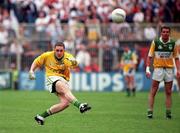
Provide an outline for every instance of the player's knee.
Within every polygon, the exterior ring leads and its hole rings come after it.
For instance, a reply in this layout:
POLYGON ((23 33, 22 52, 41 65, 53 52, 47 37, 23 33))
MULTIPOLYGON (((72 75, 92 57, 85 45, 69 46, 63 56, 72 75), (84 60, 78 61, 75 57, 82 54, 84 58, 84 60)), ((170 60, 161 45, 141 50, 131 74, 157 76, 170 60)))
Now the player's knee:
POLYGON ((59 81, 57 82, 56 83, 56 91, 61 94, 64 94, 63 82, 59 81))
POLYGON ((157 88, 155 87, 153 88, 152 88, 150 92, 151 92, 150 94, 153 98, 155 96, 157 92, 157 88))
POLYGON ((68 101, 64 101, 61 103, 64 108, 65 108, 69 107, 70 103, 68 101))
POLYGON ((169 96, 170 95, 171 95, 172 92, 171 89, 167 89, 165 92, 167 93, 165 94, 169 96))

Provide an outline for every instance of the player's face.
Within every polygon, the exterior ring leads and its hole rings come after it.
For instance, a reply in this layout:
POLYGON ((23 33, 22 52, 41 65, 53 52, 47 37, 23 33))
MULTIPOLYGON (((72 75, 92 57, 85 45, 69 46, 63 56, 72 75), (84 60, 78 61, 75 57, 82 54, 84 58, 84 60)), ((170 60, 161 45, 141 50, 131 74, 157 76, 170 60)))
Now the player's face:
POLYGON ((161 34, 162 40, 166 42, 167 41, 169 40, 170 32, 170 30, 165 28, 163 30, 162 28, 161 34))
POLYGON ((64 47, 60 46, 56 46, 54 49, 55 55, 57 58, 61 58, 64 54, 64 50, 65 52, 64 47))

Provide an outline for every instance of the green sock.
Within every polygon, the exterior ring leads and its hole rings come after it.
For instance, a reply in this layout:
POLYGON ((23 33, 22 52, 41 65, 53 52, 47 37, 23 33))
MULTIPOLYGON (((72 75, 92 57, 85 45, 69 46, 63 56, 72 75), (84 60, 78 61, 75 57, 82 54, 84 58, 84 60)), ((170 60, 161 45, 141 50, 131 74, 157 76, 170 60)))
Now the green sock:
POLYGON ((126 88, 127 94, 127 96, 130 96, 130 89, 128 88, 126 88))
POLYGON ((48 117, 49 116, 53 114, 48 110, 39 115, 42 116, 44 118, 48 117))
POLYGON ((78 108, 79 108, 80 104, 81 104, 78 100, 74 100, 73 102, 72 100, 72 104, 78 108))
POLYGON ((171 109, 166 109, 166 114, 171 114, 171 109))

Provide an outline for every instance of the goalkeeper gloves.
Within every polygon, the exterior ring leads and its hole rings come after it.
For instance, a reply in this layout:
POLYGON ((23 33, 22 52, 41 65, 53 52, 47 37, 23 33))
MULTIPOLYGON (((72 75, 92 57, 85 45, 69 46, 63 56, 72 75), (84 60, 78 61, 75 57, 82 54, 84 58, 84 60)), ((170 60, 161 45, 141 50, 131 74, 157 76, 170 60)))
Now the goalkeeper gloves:
POLYGON ((30 80, 34 80, 35 78, 35 73, 31 71, 29 73, 29 78, 30 80))

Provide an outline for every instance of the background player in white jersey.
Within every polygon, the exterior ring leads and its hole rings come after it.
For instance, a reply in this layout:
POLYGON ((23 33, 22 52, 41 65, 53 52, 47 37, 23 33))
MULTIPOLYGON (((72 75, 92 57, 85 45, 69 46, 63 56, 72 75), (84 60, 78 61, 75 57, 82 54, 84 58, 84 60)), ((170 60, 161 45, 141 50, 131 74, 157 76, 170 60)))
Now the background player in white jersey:
POLYGON ((49 116, 51 115, 62 111, 68 107, 70 103, 71 103, 78 108, 79 108, 80 112, 83 113, 92 108, 86 103, 83 103, 79 102, 75 96, 74 96, 70 90, 68 80, 69 82, 70 76, 70 69, 76 67, 78 64, 74 57, 70 54, 66 52, 65 53, 65 48, 64 43, 60 42, 58 42, 55 46, 53 51, 47 52, 44 53, 37 57, 32 64, 30 69, 29 74, 30 79, 35 79, 35 76, 34 71, 39 68, 43 66, 45 67, 46 77, 46 86, 49 90, 51 93, 55 93, 59 99, 59 103, 52 106, 46 111, 42 113, 35 116, 35 120, 39 123, 37 124, 43 125, 44 123, 44 119, 49 116))
POLYGON ((152 84, 149 95, 149 107, 147 115, 148 118, 153 118, 153 112, 154 102, 155 96, 157 92, 159 87, 159 83, 162 81, 164 81, 165 85, 165 90, 166 98, 165 102, 166 106, 166 118, 171 119, 172 115, 171 114, 171 105, 172 101, 171 96, 172 92, 171 90, 172 88, 174 75, 173 70, 174 66, 173 59, 175 59, 175 62, 177 70, 177 77, 180 77, 180 64, 178 55, 178 51, 176 42, 172 39, 170 37, 170 27, 164 26, 161 29, 160 34, 161 36, 160 37, 153 40, 148 54, 146 65, 146 75, 149 79, 151 75, 150 68, 153 59, 153 65, 154 69, 152 79, 152 84))

